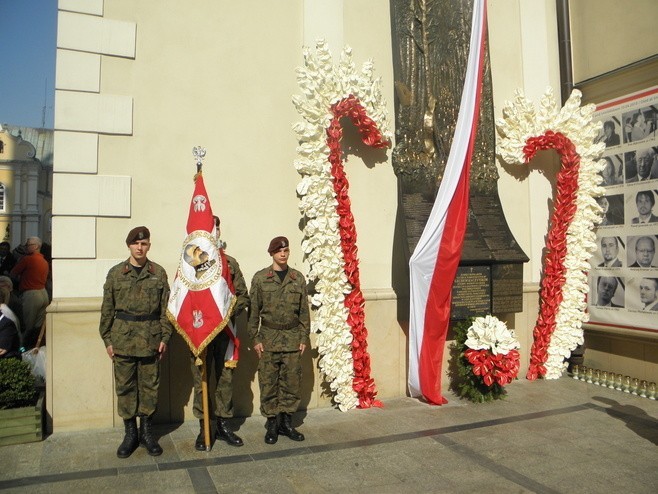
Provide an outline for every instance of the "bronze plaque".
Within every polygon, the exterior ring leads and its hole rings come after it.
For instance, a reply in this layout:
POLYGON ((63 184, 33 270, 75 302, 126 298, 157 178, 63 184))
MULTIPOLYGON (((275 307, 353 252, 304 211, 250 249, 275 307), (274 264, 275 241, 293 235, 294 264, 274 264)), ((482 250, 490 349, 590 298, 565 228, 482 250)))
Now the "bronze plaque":
POLYGON ((491 273, 492 283, 492 313, 503 313, 522 312, 523 308, 523 264, 519 263, 493 264, 491 273))
POLYGON ((452 296, 451 319, 466 319, 470 317, 474 317, 483 316, 491 313, 491 274, 489 266, 459 266, 452 289, 452 296))

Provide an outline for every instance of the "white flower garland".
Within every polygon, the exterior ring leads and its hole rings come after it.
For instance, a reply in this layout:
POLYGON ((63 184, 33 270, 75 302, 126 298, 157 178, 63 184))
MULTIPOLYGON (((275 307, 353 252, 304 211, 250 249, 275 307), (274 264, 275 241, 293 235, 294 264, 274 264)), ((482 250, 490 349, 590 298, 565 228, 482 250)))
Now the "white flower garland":
POLYGON ((538 111, 518 90, 513 102, 507 102, 503 110, 503 118, 496 121, 499 137, 496 152, 509 164, 525 164, 524 147, 529 138, 544 135, 547 131, 560 132, 572 141, 580 158, 576 205, 577 210, 567 231, 567 253, 563 263, 566 269, 566 278, 562 291, 563 298, 557 309, 554 331, 551 336, 545 365, 546 371, 545 377, 549 379, 559 378, 568 366, 564 359, 569 357, 572 350, 584 341, 582 324, 588 320, 585 297, 588 292, 587 275, 591 253, 597 248, 594 227, 601 221, 601 209, 594 198, 604 194, 599 173, 605 166, 605 161, 599 159, 605 147, 603 143, 593 144, 601 126, 600 122, 592 122, 595 105, 580 106, 582 93, 575 89, 565 104, 560 110, 554 99, 552 89, 548 88, 541 100, 538 111))
POLYGON ((317 310, 312 323, 312 330, 318 333, 319 366, 329 382, 339 409, 345 411, 356 407, 360 403, 353 387, 354 370, 351 347, 352 337, 347 320, 348 312, 344 304, 345 297, 352 289, 344 272, 343 257, 339 232, 336 196, 334 192, 326 131, 333 117, 330 106, 351 95, 357 98, 383 134, 390 139, 388 116, 381 90, 381 80, 374 78, 372 61, 365 62, 360 73, 356 72, 349 46, 343 50, 339 64, 334 66, 331 53, 325 41, 317 41, 315 55, 311 54, 308 48, 304 48, 304 66, 297 69, 297 79, 303 94, 293 96, 293 103, 304 120, 293 125, 300 142, 297 148, 298 157, 293 164, 302 176, 296 191, 301 196, 299 207, 306 219, 302 249, 310 264, 309 281, 317 281, 311 303, 317 310))

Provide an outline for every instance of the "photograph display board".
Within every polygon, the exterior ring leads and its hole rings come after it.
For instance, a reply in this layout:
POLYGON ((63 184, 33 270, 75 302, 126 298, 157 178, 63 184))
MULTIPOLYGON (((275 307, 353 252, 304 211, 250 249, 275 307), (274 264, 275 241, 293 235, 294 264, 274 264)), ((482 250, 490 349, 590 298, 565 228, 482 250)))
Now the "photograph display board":
POLYGON ((606 214, 597 230, 597 249, 590 260, 588 308, 591 323, 658 333, 658 257, 656 253, 658 246, 658 193, 658 85, 617 99, 598 104, 594 118, 604 123, 597 141, 607 144, 603 156, 606 166, 602 173, 605 195, 597 200, 606 214))

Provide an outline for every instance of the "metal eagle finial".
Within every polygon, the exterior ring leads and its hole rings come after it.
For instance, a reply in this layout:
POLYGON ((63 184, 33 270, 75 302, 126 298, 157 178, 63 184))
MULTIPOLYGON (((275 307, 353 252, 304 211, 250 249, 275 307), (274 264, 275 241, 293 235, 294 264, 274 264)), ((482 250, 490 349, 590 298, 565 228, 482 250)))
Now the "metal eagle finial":
POLYGON ((203 161, 205 157, 206 153, 206 149, 200 146, 195 146, 192 151, 194 157, 195 157, 197 168, 197 173, 201 172, 202 167, 203 165, 203 161))

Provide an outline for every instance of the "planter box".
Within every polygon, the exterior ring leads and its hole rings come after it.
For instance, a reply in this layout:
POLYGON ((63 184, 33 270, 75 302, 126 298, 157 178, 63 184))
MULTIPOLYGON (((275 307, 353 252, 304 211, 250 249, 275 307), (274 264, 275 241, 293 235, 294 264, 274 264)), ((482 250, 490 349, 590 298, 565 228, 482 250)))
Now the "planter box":
POLYGON ((42 440, 43 434, 43 422, 45 410, 45 403, 44 394, 41 393, 35 406, 28 407, 0 410, 0 446, 38 441, 42 440))

